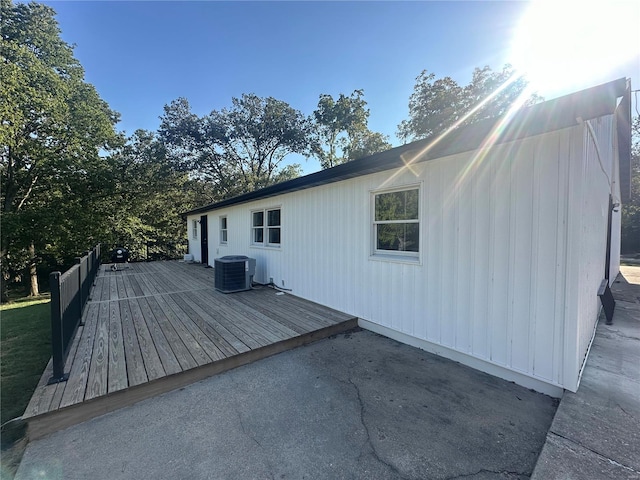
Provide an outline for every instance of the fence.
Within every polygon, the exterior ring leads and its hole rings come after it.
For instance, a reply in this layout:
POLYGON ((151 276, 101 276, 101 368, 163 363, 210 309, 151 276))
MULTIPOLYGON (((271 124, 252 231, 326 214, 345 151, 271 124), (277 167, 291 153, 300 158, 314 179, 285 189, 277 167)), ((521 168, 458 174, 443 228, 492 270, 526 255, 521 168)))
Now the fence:
POLYGON ((49 384, 66 381, 68 377, 64 370, 67 354, 77 328, 81 323, 84 306, 89 298, 89 294, 100 265, 100 244, 99 244, 82 257, 76 258, 76 264, 64 273, 54 272, 50 273, 52 342, 53 374, 49 381, 49 384))

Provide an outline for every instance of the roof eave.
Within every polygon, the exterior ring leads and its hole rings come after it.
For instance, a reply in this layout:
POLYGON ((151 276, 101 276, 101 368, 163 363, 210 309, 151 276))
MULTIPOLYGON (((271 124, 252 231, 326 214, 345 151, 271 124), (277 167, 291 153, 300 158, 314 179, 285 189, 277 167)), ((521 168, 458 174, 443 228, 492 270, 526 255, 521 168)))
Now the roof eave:
POLYGON ((194 209, 181 214, 183 218, 192 215, 240 204, 337 182, 355 177, 403 167, 409 164, 431 160, 482 148, 489 135, 493 137, 491 145, 501 144, 577 125, 579 122, 616 112, 616 100, 628 94, 628 82, 624 77, 610 82, 522 109, 506 122, 505 117, 488 119, 453 130, 448 136, 420 140, 324 170, 194 209))

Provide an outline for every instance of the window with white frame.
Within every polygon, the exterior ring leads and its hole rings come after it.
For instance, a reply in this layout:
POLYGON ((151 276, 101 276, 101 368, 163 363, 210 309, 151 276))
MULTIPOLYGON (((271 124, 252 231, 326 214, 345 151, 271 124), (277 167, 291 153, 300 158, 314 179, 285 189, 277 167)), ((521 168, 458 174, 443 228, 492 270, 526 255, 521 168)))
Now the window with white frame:
POLYGON ((220 219, 220 244, 227 244, 228 233, 227 228, 227 217, 225 216, 221 216, 220 219))
POLYGON ((276 247, 279 247, 281 243, 281 212, 280 208, 273 208, 264 210, 252 211, 252 244, 276 247))
POLYGON ((412 187, 393 191, 377 192, 373 194, 374 213, 373 218, 373 237, 374 253, 397 254, 415 256, 419 255, 419 233, 420 229, 419 214, 419 187, 412 187))
POLYGON ((197 220, 193 220, 192 223, 192 237, 194 240, 198 238, 198 222, 197 220))

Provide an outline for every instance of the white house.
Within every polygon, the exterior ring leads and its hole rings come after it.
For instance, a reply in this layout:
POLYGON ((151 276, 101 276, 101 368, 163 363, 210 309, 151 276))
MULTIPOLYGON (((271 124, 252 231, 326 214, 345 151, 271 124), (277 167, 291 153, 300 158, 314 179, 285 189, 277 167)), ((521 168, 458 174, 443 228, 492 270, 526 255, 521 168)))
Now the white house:
POLYGON ((426 139, 187 212, 189 249, 197 261, 213 264, 213 258, 229 255, 246 255, 257 260, 255 281, 290 289, 289 293, 359 317, 362 327, 556 397, 565 389, 576 391, 600 310, 598 288, 605 277, 614 280, 619 269, 620 205, 630 193, 630 83, 622 79, 524 109, 511 116, 456 129, 439 140, 426 139))

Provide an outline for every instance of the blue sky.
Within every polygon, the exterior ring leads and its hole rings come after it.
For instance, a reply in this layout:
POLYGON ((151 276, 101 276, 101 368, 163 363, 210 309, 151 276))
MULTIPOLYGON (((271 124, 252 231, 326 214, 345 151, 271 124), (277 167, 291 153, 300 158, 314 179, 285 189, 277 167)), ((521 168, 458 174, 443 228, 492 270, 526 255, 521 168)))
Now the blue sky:
MULTIPOLYGON (((308 115, 315 109, 320 94, 349 94, 356 89, 363 89, 370 111, 369 128, 389 135, 392 145, 400 144, 395 135, 398 123, 407 117, 409 100, 417 75, 425 68, 439 76, 450 76, 463 85, 469 82, 473 68, 488 65, 497 70, 512 60, 511 45, 518 26, 529 5, 524 2, 295 2, 90 2, 44 1, 56 10, 64 41, 76 45, 75 54, 85 68, 87 81, 94 84, 102 98, 122 116, 118 129, 131 133, 138 128, 157 130, 164 105, 179 97, 186 97, 198 115, 229 106, 232 98, 248 92, 283 100, 308 115)), ((570 86, 546 86, 538 91, 548 98, 624 76, 631 77, 635 89, 640 83, 640 60, 634 56, 613 71, 599 72, 591 78, 574 79, 570 86)), ((301 160, 305 174, 318 169, 317 162, 301 160)), ((635 8, 631 16, 640 24, 640 8, 635 8)), ((640 37, 638 33, 633 39, 640 49, 640 37)))

